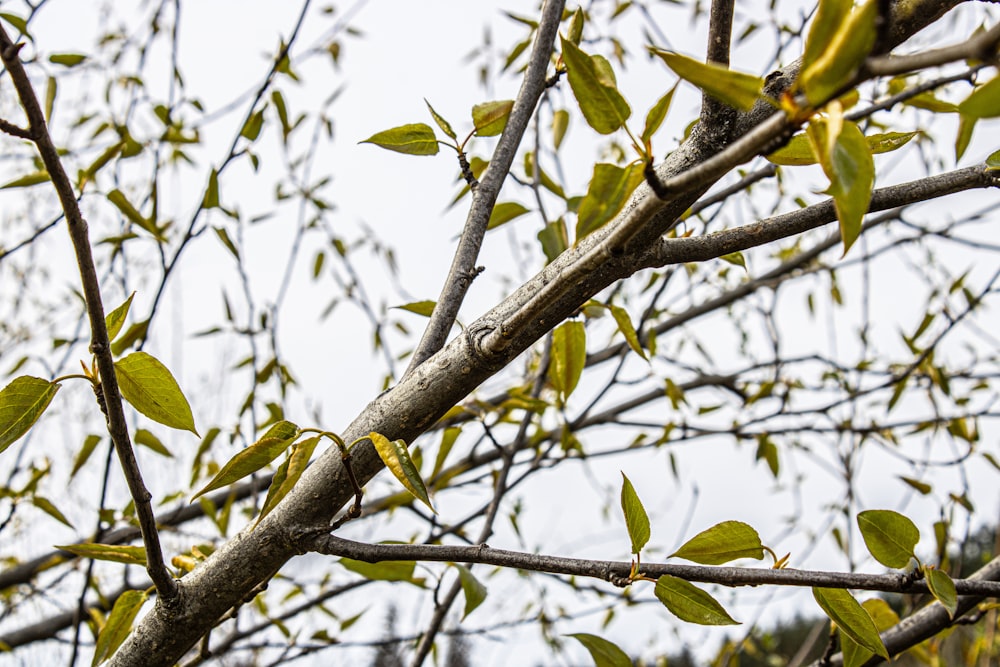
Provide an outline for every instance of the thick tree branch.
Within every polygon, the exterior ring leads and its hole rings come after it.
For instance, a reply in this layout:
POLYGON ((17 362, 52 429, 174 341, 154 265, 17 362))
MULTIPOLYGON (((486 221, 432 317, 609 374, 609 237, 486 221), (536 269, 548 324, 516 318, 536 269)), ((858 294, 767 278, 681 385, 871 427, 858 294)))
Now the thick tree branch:
POLYGON ((21 45, 13 43, 4 28, 0 25, 0 56, 10 75, 27 118, 31 137, 50 176, 66 218, 79 269, 91 330, 91 350, 97 361, 101 383, 94 388, 103 396, 102 408, 105 413, 108 429, 134 502, 147 556, 147 571, 159 594, 166 601, 176 596, 176 585, 164 562, 151 503, 151 494, 145 486, 131 443, 111 351, 99 281, 89 239, 88 226, 81 213, 74 190, 46 126, 45 117, 28 76, 18 55, 21 45))
POLYGON ((546 75, 555 38, 565 4, 564 0, 545 0, 528 67, 506 125, 487 168, 477 187, 471 189, 473 201, 447 277, 428 324, 414 352, 405 377, 443 346, 453 326, 466 293, 476 273, 475 266, 492 211, 536 106, 546 86, 546 75))
MULTIPOLYGON (((706 58, 707 62, 725 66, 729 66, 735 0, 712 0, 709 18, 709 28, 706 58)), ((733 121, 737 113, 736 109, 704 93, 700 118, 702 126, 710 128, 710 134, 720 143, 729 139, 733 121)))
MULTIPOLYGON (((491 548, 486 544, 473 546, 376 544, 362 543, 327 534, 312 538, 311 549, 322 554, 350 558, 371 563, 402 560, 476 563, 523 570, 597 578, 621 586, 627 585, 632 563, 627 561, 603 561, 561 557, 491 548)), ((638 569, 643 576, 652 577, 668 574, 690 581, 735 586, 777 585, 807 587, 830 587, 902 593, 930 593, 926 583, 900 574, 885 574, 881 575, 788 569, 754 568, 644 563, 638 569)), ((1000 582, 979 578, 955 580, 956 589, 961 595, 1000 596, 1000 582)))

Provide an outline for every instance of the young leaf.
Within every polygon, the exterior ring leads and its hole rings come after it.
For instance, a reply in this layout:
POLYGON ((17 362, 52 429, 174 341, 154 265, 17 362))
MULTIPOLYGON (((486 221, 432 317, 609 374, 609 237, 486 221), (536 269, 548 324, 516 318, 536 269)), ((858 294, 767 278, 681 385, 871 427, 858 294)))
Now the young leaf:
POLYGON ((503 202, 495 205, 487 225, 487 230, 492 230, 531 211, 521 204, 516 202, 503 202))
POLYGON ((585 633, 574 633, 566 636, 574 638, 582 644, 590 654, 596 667, 631 667, 633 663, 630 657, 620 648, 615 644, 601 637, 585 633))
POLYGON ((609 307, 619 329, 625 337, 627 343, 632 350, 644 359, 649 359, 640 344, 637 333, 627 311, 623 307, 613 305, 609 307))
POLYGON ((372 143, 386 149, 410 155, 436 155, 439 150, 438 142, 432 128, 428 125, 423 123, 414 123, 400 126, 377 133, 358 143, 372 143))
POLYGON ((471 572, 468 568, 460 564, 453 564, 458 572, 461 586, 465 599, 465 606, 462 618, 463 620, 483 602, 487 596, 487 589, 471 572))
POLYGON ((78 65, 84 62, 87 58, 87 56, 82 54, 66 53, 61 54, 51 54, 48 59, 51 63, 61 65, 70 68, 78 65))
POLYGON ((819 0, 814 18, 810 26, 799 71, 809 68, 822 56, 853 7, 853 0, 819 0))
POLYGON ((739 251, 722 255, 719 258, 724 261, 735 266, 738 266, 747 271, 746 261, 742 252, 739 251))
POLYGON ((673 95, 678 85, 675 85, 654 104, 650 109, 646 116, 645 125, 642 133, 640 139, 644 144, 648 143, 659 128, 667 113, 671 104, 673 95))
POLYGON ((564 109, 559 109, 553 113, 552 123, 553 145, 556 150, 560 148, 562 141, 565 136, 569 123, 569 113, 564 109))
MULTIPOLYGON (((820 161, 807 135, 802 133, 796 135, 783 147, 767 156, 766 159, 774 164, 790 166, 798 166, 816 164, 820 161)), ((864 137, 872 155, 893 151, 907 144, 919 132, 890 132, 871 135, 864 137)))
POLYGON ((345 568, 370 580, 385 581, 402 581, 412 583, 418 586, 422 584, 422 580, 414 578, 415 561, 384 561, 376 563, 369 563, 347 558, 341 558, 340 562, 345 568))
POLYGON ((668 610, 683 621, 704 625, 739 625, 718 602, 707 593, 685 580, 669 575, 661 575, 657 580, 655 588, 655 595, 668 610))
POLYGON ((830 24, 822 28, 822 33, 814 38, 811 30, 806 53, 820 53, 800 71, 798 83, 810 104, 817 105, 824 103, 851 82, 861 64, 869 55, 877 38, 875 22, 878 15, 878 0, 868 0, 864 5, 845 16, 842 8, 838 8, 831 16, 830 24), (830 33, 835 20, 839 25, 830 33))
POLYGON ((241 130, 240 135, 252 142, 256 140, 260 133, 263 126, 265 107, 258 110, 249 117, 241 130))
POLYGON ((115 362, 115 369, 122 397, 135 407, 138 411, 151 419, 166 426, 181 430, 186 430, 198 435, 191 410, 187 400, 170 371, 152 355, 139 351, 131 354, 115 362))
POLYGON ((652 53, 658 56, 681 78, 691 83, 714 98, 737 109, 749 111, 761 96, 764 82, 762 78, 742 72, 738 72, 714 63, 706 63, 675 53, 653 48, 652 53))
POLYGON ((942 570, 924 566, 923 571, 929 588, 934 597, 945 607, 948 612, 950 617, 954 618, 957 611, 957 595, 954 583, 950 576, 942 570))
POLYGON ((861 131, 854 122, 845 121, 832 142, 832 149, 826 150, 830 141, 826 134, 831 130, 823 128, 833 123, 818 124, 813 122, 808 128, 813 147, 820 156, 820 162, 831 184, 827 191, 833 198, 838 217, 845 255, 860 233, 862 223, 869 206, 875 175, 871 152, 861 131))
POLYGON ((1000 76, 997 76, 985 84, 976 88, 958 107, 959 111, 962 115, 974 118, 990 118, 1000 116, 1000 76))
POLYGON ((120 331, 127 317, 135 292, 133 291, 125 302, 123 303, 106 316, 106 326, 109 340, 113 341, 120 331))
POLYGON ((453 140, 457 142, 457 137, 451 125, 441 116, 436 112, 429 102, 425 99, 425 103, 434 120, 442 131, 453 140))
POLYGON ((76 455, 70 475, 70 481, 87 461, 101 440, 101 437, 90 433, 85 439, 80 450, 76 455))
POLYGON ((571 320, 560 325, 553 333, 551 352, 551 361, 549 369, 549 378, 555 390, 560 394, 561 400, 565 402, 572 393, 576 386, 582 373, 586 358, 586 336, 584 324, 579 321, 571 320))
POLYGON ((127 590, 115 602, 114 606, 98 636, 96 642, 95 651, 92 662, 92 667, 95 667, 112 656, 131 631, 134 620, 148 596, 145 591, 135 590, 127 590))
POLYGON ((567 66, 567 77, 572 91, 588 124, 600 134, 610 134, 622 127, 631 115, 631 109, 618 90, 614 79, 609 77, 605 66, 601 61, 585 53, 570 41, 561 37, 562 57, 567 66))
POLYGON ((650 525, 648 516, 633 486, 627 476, 622 471, 623 483, 620 496, 620 500, 628 532, 631 542, 631 552, 638 555, 650 538, 650 525))
POLYGON ((725 521, 705 530, 689 540, 670 556, 706 565, 720 565, 741 558, 763 559, 764 553, 757 531, 747 524, 737 521, 725 521))
POLYGON ((876 560, 888 567, 898 569, 905 568, 914 554, 914 549, 919 539, 919 531, 910 519, 892 510, 869 510, 858 513, 857 522, 862 536, 869 551, 876 560))
POLYGON ((298 436, 300 431, 295 424, 287 421, 279 421, 270 427, 266 433, 257 442, 238 453, 223 466, 211 481, 191 498, 192 501, 209 492, 228 485, 265 467, 281 454, 298 436))
POLYGON ((173 454, 163 444, 158 437, 149 430, 141 428, 137 430, 133 439, 136 444, 144 446, 165 457, 172 458, 173 454))
POLYGON ((871 652, 888 660, 889 656, 873 620, 866 610, 844 589, 819 588, 813 587, 813 593, 816 601, 831 620, 836 624, 838 628, 858 644, 871 652))
POLYGON ((610 163, 599 163, 595 165, 593 175, 588 188, 588 192, 579 205, 576 232, 577 242, 609 221, 622 209, 637 186, 643 179, 643 165, 637 162, 623 168, 610 163))
POLYGON ((493 101, 475 105, 472 110, 472 117, 476 135, 481 137, 494 136, 500 135, 505 127, 513 106, 513 100, 504 100, 500 101, 493 101))
POLYGON ((23 187, 27 187, 50 181, 49 173, 45 170, 39 170, 14 179, 1 186, 0 189, 5 189, 23 187))
POLYGON ((144 547, 100 544, 94 543, 85 544, 63 545, 57 545, 56 548, 84 558, 121 563, 125 564, 146 566, 146 553, 144 547))
POLYGON ((436 301, 430 300, 423 300, 392 307, 410 312, 427 317, 431 316, 436 305, 436 301))
POLYGON ((158 240, 164 240, 162 233, 151 220, 143 216, 128 200, 124 193, 116 188, 107 194, 107 199, 131 222, 152 235, 158 240))
POLYGON ((61 385, 31 376, 21 376, 16 378, 0 391, 0 453, 26 433, 46 409, 61 385))
POLYGON ((39 509, 66 526, 73 528, 73 526, 63 513, 47 498, 36 495, 31 498, 32 504, 39 509))
POLYGON ((378 454, 386 466, 411 494, 423 502, 435 513, 437 513, 430 501, 426 488, 417 468, 412 459, 404 441, 400 440, 391 441, 379 433, 371 432, 368 437, 372 442, 378 454))
POLYGON ((314 436, 293 445, 289 457, 279 468, 276 472, 269 487, 267 496, 255 524, 259 523, 287 494, 299 480, 309 461, 320 439, 320 436, 314 436))
POLYGON ((220 207, 220 200, 218 174, 217 170, 213 168, 210 173, 209 181, 203 197, 202 207, 206 209, 216 208, 220 207))
MULTIPOLYGON (((870 598, 861 603, 864 610, 868 612, 880 633, 887 630, 899 622, 898 614, 881 598, 870 598)), ((860 646, 844 632, 840 630, 840 640, 844 659, 843 663, 844 667, 861 667, 875 654, 860 646)))

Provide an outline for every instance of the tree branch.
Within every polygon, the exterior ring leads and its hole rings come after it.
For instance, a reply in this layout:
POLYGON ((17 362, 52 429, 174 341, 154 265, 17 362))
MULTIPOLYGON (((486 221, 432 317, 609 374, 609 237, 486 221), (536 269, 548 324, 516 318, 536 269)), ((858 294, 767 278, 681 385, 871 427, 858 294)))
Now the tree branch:
POLYGON ((489 219, 498 196, 540 97, 546 86, 546 75, 555 38, 565 4, 564 0, 545 0, 528 67, 506 125, 487 168, 478 186, 471 190, 473 201, 447 277, 426 329, 414 352, 404 377, 441 348, 447 339, 469 286, 476 274, 475 266, 489 219))
POLYGON ((45 118, 31 83, 18 55, 21 45, 13 43, 4 28, 0 25, 0 56, 11 77, 28 121, 30 134, 55 188, 67 222, 78 265, 91 328, 91 350, 96 358, 101 380, 94 390, 101 392, 108 430, 134 502, 147 557, 147 571, 159 594, 165 600, 172 600, 177 594, 176 584, 164 562, 151 503, 151 494, 145 486, 130 440, 112 355, 98 277, 89 239, 88 226, 81 213, 72 184, 68 177, 46 126, 45 118))

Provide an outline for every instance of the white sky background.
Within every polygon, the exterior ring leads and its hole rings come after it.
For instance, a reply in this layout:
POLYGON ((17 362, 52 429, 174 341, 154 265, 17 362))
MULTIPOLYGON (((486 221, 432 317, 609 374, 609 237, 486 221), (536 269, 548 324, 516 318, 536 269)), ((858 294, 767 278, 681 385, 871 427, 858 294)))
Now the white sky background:
MULTIPOLYGON (((280 82, 293 116, 344 87, 331 108, 335 139, 320 150, 313 177, 333 176, 323 194, 337 205, 333 223, 354 239, 361 221, 395 248, 406 296, 395 291, 378 261, 362 268, 375 304, 398 305, 409 299, 436 299, 468 202, 444 211, 456 190, 456 160, 447 148, 435 157, 403 156, 357 142, 378 131, 409 122, 431 122, 424 97, 464 135, 473 103, 514 97, 520 81, 508 73, 486 94, 478 84, 478 70, 462 59, 482 42, 486 24, 496 50, 525 35, 522 27, 500 15, 501 8, 531 17, 536 2, 511 0, 501 2, 369 0, 349 23, 363 32, 361 38, 345 38, 339 71, 321 54, 295 66, 304 83, 280 82)), ((618 469, 625 469, 654 519, 652 548, 668 554, 684 539, 720 520, 737 519, 751 523, 780 554, 792 551, 794 567, 843 568, 828 539, 803 562, 810 541, 800 532, 777 543, 788 515, 822 517, 822 505, 843 495, 837 481, 812 473, 801 492, 815 495, 803 509, 795 506, 787 472, 780 493, 753 457, 753 446, 706 442, 678 449, 682 479, 672 479, 664 454, 642 461, 572 463, 532 480, 514 494, 529 507, 520 523, 529 549, 542 543, 549 554, 625 560, 629 544, 617 515, 618 469), (610 508, 611 521, 594 520, 610 508)), ((316 243, 304 250, 284 314, 281 347, 307 396, 299 397, 303 414, 288 416, 303 425, 314 407, 326 428, 341 429, 381 390, 381 360, 371 352, 370 327, 353 306, 344 303, 322 323, 309 314, 327 306, 329 282, 317 286, 308 278, 316 243)), ((226 288, 235 303, 241 303, 229 253, 220 244, 205 240, 192 246, 181 276, 171 282, 168 309, 148 349, 166 362, 191 397, 198 427, 231 422, 245 381, 219 373, 246 354, 190 335, 220 322, 222 306, 218 267, 226 267, 226 288)), ((182 2, 181 63, 189 94, 211 111, 260 84, 279 37, 290 33, 299 3, 234 1, 182 2)), ((32 26, 41 52, 91 51, 100 18, 92 3, 52 1, 32 26)), ((274 209, 272 178, 280 171, 274 129, 257 141, 263 167, 256 177, 243 160, 224 174, 220 187, 223 203, 253 215, 274 209)), ((257 294, 274 294, 284 268, 295 210, 287 205, 249 237, 248 266, 257 294)), ((510 229, 490 233, 481 263, 488 269, 474 284, 460 318, 470 322, 510 290, 511 244, 516 242, 510 229)), ((246 103, 204 128, 205 149, 195 151, 203 179, 168 179, 166 189, 180 203, 175 214, 184 221, 210 166, 221 158, 246 109, 246 103)), ((898 488, 879 479, 883 463, 870 447, 863 462, 860 506, 906 509, 927 537, 938 508, 934 501, 915 497, 903 508, 898 488)), ((884 266, 874 280, 872 312, 915 327, 927 302, 907 297, 906 267, 884 266)), ((789 349, 813 350, 854 344, 823 335, 832 320, 857 316, 857 309, 830 310, 822 304, 814 321, 805 316, 805 294, 782 294, 782 312, 802 325, 800 340, 786 340, 789 349)), ((637 58, 628 72, 618 71, 620 87, 632 105, 635 125, 674 79, 662 64, 637 58)), ((558 632, 596 632, 637 653, 664 631, 667 612, 651 604, 640 630, 619 621, 601 631, 598 618, 557 627, 558 632)), ((566 140, 564 166, 571 191, 583 194, 593 162, 597 135, 576 115, 566 140)), ((656 4, 656 15, 673 48, 699 57, 705 49, 703 24, 692 30, 688 8, 656 4)), ((512 648, 547 665, 557 660, 537 641, 537 630, 529 626, 508 643, 477 641, 477 664, 510 664, 512 648)), ((698 106, 693 89, 682 87, 666 125, 653 144, 660 155, 672 148, 698 106)), ((995 470, 983 468, 972 484, 983 520, 994 516, 999 502, 995 470)), ((722 598, 732 614, 749 625, 757 618, 757 601, 771 591, 740 591, 734 599, 722 598)), ((768 31, 736 51, 735 66, 748 68, 775 52, 768 31)), ((920 176, 918 163, 902 154, 880 158, 894 167, 880 174, 879 186, 920 176)), ((156 469, 157 459, 142 455, 154 496, 177 488, 190 473, 182 466, 179 480, 156 469)), ((317 16, 317 4, 292 55, 321 42, 332 21, 317 16)), ((726 348, 737 343, 722 318, 698 327, 716 327, 718 365, 725 368, 726 348)), ((518 608, 520 579, 491 588, 487 607, 507 597, 518 608)), ((720 638, 722 632, 684 625, 678 629, 689 646, 720 638)), ((408 534, 375 520, 361 531, 370 539, 404 539, 408 534)), ((401 618, 418 629, 430 610, 427 605, 401 610, 401 618)), ((963 163, 971 165, 998 147, 989 142, 973 145, 963 163)), ((517 548, 516 538, 501 524, 492 546, 517 548)), ((153 295, 139 286, 133 312, 146 313, 153 295)), ((847 275, 841 287, 851 305, 861 287, 847 275)), ((53 240, 49 256, 62 264, 68 245, 53 240)), ((468 620, 471 626, 486 625, 491 618, 485 606, 468 620)), ((805 169, 803 178, 816 191, 825 186, 821 178, 805 169)), ((424 320, 402 313, 398 319, 417 332, 424 320)), ((195 446, 189 435, 169 439, 175 449, 195 446)), ((370 488, 374 498, 392 487, 381 477, 370 488)), ((575 110, 565 83, 554 97, 575 110)), ((9 82, 0 82, 3 111, 9 110, 9 82)), ((380 612, 372 616, 371 639, 382 633, 380 612)), ((475 139, 471 152, 485 156, 491 144, 475 139)), ((899 355, 898 335, 878 345, 899 355)), ((777 599, 806 600, 810 595, 778 591, 777 599)), ((979 266, 971 274, 982 281, 995 267, 979 266)), ((583 649, 569 647, 570 660, 585 662, 583 649)), ((500 200, 525 197, 508 185, 500 200)), ((396 354, 408 348, 396 337, 388 339, 396 354)), ((996 451, 995 424, 983 440, 996 451)), ((81 487, 69 496, 93 504, 81 487)), ((950 128, 938 131, 947 145, 955 135, 950 128)), ((977 130, 977 142, 992 136, 984 125, 977 130)), ((210 224, 226 224, 222 214, 213 211, 210 224)), ((25 545, 25 555, 33 555, 45 545, 25 545)), ((743 13, 766 3, 739 3, 743 13)), ((975 24, 970 9, 959 30, 975 24)), ((15 11, 18 3, 2 2, 0 11, 15 11)), ((375 589, 378 595, 398 595, 387 586, 375 589)), ((781 603, 781 613, 790 615, 791 603, 781 603)), ((652 600, 652 588, 637 594, 652 600)), ((154 48, 150 59, 166 57, 154 48)), ((14 360, 0 359, 4 371, 14 360)))

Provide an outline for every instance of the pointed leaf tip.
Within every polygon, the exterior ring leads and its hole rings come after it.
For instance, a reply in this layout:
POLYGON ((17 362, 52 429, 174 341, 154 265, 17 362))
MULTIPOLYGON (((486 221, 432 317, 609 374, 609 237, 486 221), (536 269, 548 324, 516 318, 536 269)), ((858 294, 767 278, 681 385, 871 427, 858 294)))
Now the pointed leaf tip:
POLYGON ((415 123, 400 126, 379 132, 364 140, 359 143, 371 143, 386 149, 410 155, 436 155, 439 151, 439 146, 433 130, 430 126, 424 123, 415 123))

